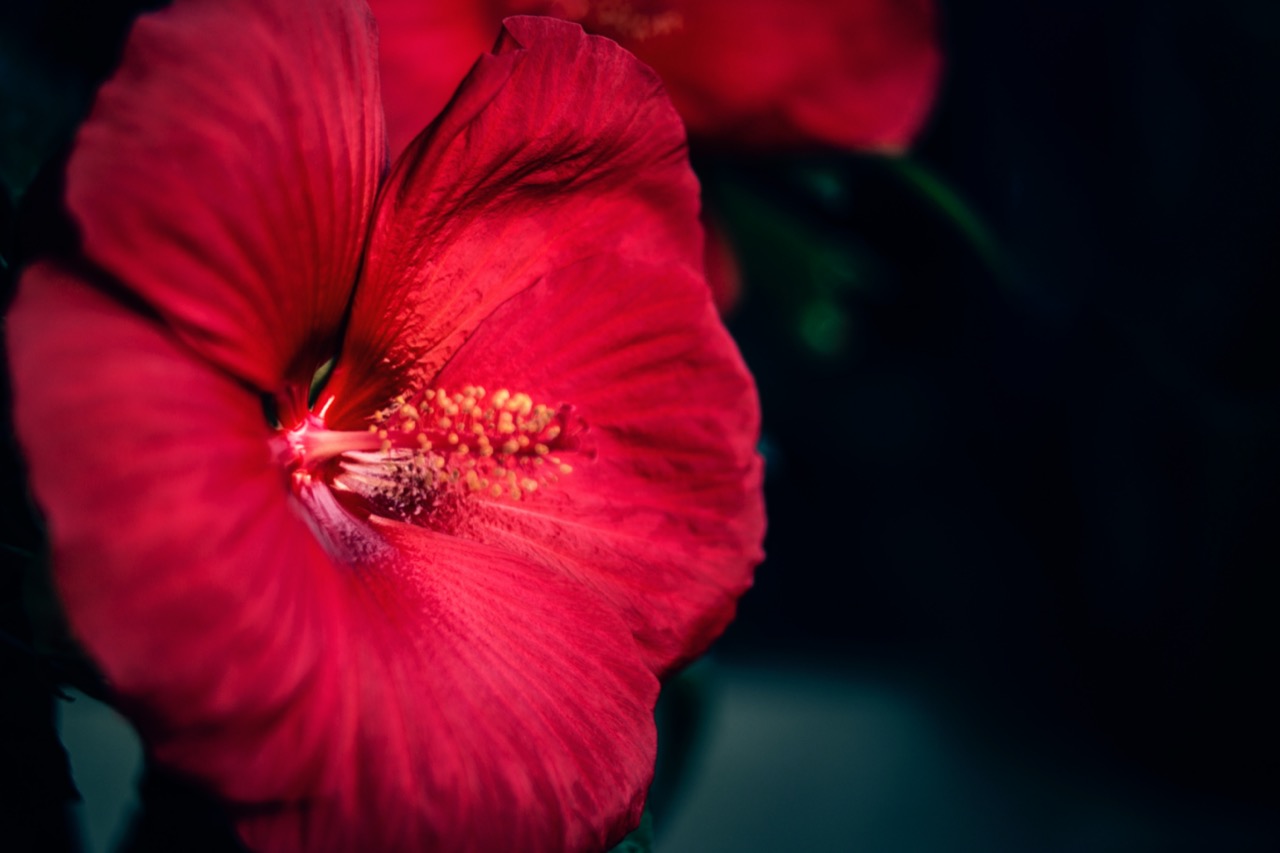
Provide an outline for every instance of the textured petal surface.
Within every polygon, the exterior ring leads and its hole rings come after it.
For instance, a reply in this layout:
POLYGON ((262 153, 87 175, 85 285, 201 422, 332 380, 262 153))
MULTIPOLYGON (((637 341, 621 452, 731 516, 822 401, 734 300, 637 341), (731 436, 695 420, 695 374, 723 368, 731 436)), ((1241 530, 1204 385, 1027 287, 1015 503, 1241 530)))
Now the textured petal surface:
POLYGON ((556 14, 581 21, 588 30, 613 37, 660 73, 691 133, 733 146, 810 146, 818 144, 860 149, 895 150, 905 146, 919 129, 935 96, 941 64, 931 0, 609 0, 510 0, 510 10, 556 14))
POLYGON ((355 277, 367 224, 386 156, 373 31, 367 7, 357 2, 308 3, 283 0, 178 0, 169 8, 140 18, 128 39, 121 68, 103 88, 76 141, 67 172, 67 199, 89 259, 154 309, 186 342, 215 363, 264 390, 276 391, 284 375, 304 380, 332 350, 355 277))
MULTIPOLYGON (((338 368, 330 385, 336 396, 331 422, 356 426, 397 392, 434 375, 485 316, 548 273, 595 254, 687 264, 694 270, 702 265, 702 236, 697 224, 697 185, 686 161, 684 132, 656 77, 613 42, 584 35, 578 26, 549 19, 511 18, 494 54, 482 58, 430 133, 416 140, 397 164, 381 197, 338 368)), ((513 352, 523 345, 513 337, 505 346, 513 352)))
POLYGON ((371 0, 370 6, 378 22, 379 56, 389 139, 393 156, 398 155, 444 108, 473 64, 494 45, 501 27, 502 15, 495 0, 371 0))
POLYGON ((360 530, 371 558, 359 566, 337 566, 318 546, 268 449, 268 432, 255 394, 188 353, 184 346, 96 289, 51 267, 39 266, 26 273, 8 321, 18 431, 28 457, 34 493, 48 516, 58 586, 74 629, 121 695, 159 760, 202 780, 234 805, 244 839, 258 850, 457 849, 581 850, 605 848, 635 824, 650 775, 655 744, 651 713, 657 687, 625 625, 591 591, 541 562, 391 522, 360 530))
POLYGON ((758 409, 754 387, 712 304, 705 282, 685 269, 604 256, 557 271, 506 303, 478 329, 440 374, 438 385, 518 389, 536 400, 572 404, 588 427, 581 452, 563 455, 574 471, 520 503, 474 497, 477 507, 462 533, 551 566, 596 588, 627 619, 655 673, 664 674, 702 652, 727 624, 760 559, 764 522, 757 443, 758 409))
POLYGON ((652 772, 657 739, 651 719, 658 683, 639 661, 634 643, 620 622, 578 584, 530 561, 398 523, 385 523, 380 530, 398 556, 392 561, 348 578, 353 638, 343 675, 345 696, 355 697, 356 751, 340 800, 302 809, 300 822, 269 819, 244 827, 250 845, 267 849, 588 851, 607 849, 638 823, 652 772))
POLYGON ((59 591, 74 629, 114 686, 124 694, 160 755, 212 782, 227 796, 251 801, 304 796, 311 788, 323 733, 283 718, 289 708, 313 700, 320 712, 336 704, 334 689, 317 677, 328 646, 341 642, 341 625, 327 625, 319 611, 330 562, 286 500, 286 480, 268 451, 268 430, 257 395, 192 355, 168 335, 91 286, 45 265, 26 272, 6 323, 14 382, 15 423, 27 457, 33 491, 47 518, 59 591))

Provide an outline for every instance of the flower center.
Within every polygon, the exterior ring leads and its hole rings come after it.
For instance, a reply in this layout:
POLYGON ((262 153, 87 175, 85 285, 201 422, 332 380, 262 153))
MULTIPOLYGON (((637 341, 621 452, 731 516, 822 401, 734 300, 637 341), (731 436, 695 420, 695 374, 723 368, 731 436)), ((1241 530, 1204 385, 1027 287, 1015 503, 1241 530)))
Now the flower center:
POLYGON ((529 395, 501 389, 490 394, 482 387, 467 386, 453 393, 438 387, 399 396, 388 407, 374 414, 366 431, 336 431, 325 428, 324 417, 332 398, 316 413, 308 413, 298 426, 278 435, 273 452, 290 475, 295 492, 302 495, 318 483, 327 485, 344 504, 353 498, 372 514, 427 525, 440 524, 443 511, 465 499, 525 501, 574 470, 562 454, 581 453, 586 426, 569 405, 550 406, 535 402, 529 395))

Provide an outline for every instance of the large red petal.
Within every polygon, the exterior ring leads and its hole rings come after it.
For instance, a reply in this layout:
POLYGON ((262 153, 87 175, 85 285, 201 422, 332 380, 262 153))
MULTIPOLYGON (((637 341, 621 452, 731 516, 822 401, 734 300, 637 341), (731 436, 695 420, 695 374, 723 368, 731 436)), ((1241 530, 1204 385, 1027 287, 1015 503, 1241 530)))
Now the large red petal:
POLYGON ((271 816, 245 825, 246 838, 255 849, 588 851, 607 849, 638 823, 652 772, 657 739, 651 718, 658 682, 640 662, 633 642, 620 620, 579 584, 541 565, 472 543, 392 522, 379 527, 398 555, 397 560, 347 578, 354 610, 344 694, 357 706, 353 766, 340 798, 327 797, 301 807, 297 824, 271 816))
POLYGON ((581 453, 565 454, 574 471, 519 503, 475 497, 469 525, 460 531, 557 569, 596 588, 626 618, 654 671, 662 675, 700 653, 725 628, 760 559, 764 520, 756 442, 760 417, 753 383, 712 305, 705 282, 685 269, 605 255, 556 271, 510 300, 481 325, 435 381, 443 388, 472 384, 521 392, 548 404, 571 403, 588 427, 581 453))
POLYGON ((379 556, 360 566, 338 565, 320 550, 268 449, 268 432, 255 394, 195 357, 161 330, 92 287, 45 265, 27 272, 8 320, 17 427, 29 461, 33 489, 48 517, 57 583, 73 627, 121 696, 159 761, 199 779, 230 801, 246 841, 260 850, 449 849, 577 850, 605 848, 635 824, 651 772, 654 746, 651 711, 657 688, 622 620, 583 586, 540 563, 394 523, 361 532, 379 556))
POLYGON ((397 156, 444 108, 475 61, 493 46, 500 30, 502 15, 495 0, 371 0, 370 6, 378 22, 380 65, 389 139, 393 156, 397 156))
POLYGON ((305 796, 323 764, 324 727, 290 713, 299 703, 315 704, 317 713, 338 703, 332 676, 325 682, 326 657, 340 637, 320 606, 336 607, 331 563, 287 501, 287 483, 268 450, 269 432, 257 394, 194 356, 161 330, 90 285, 46 265, 26 272, 6 323, 13 375, 15 425, 27 458, 33 493, 46 514, 59 590, 74 631, 133 709, 161 756, 213 783, 225 795, 249 801, 305 796))
POLYGON ((67 172, 67 202, 81 231, 86 256, 157 311, 182 338, 216 364, 265 390, 276 390, 286 373, 304 380, 332 350, 355 277, 374 197, 386 158, 373 33, 367 7, 357 2, 308 3, 289 0, 178 0, 170 8, 140 18, 128 39, 121 68, 103 88, 76 141, 67 172))
MULTIPOLYGON (((338 368, 331 383, 337 400, 330 421, 356 425, 397 392, 436 373, 479 323, 503 303, 550 272, 599 253, 700 267, 702 239, 697 223, 697 185, 686 161, 684 132, 655 75, 607 39, 585 36, 578 26, 550 19, 509 18, 495 53, 482 58, 432 130, 418 139, 398 162, 381 197, 338 368)), ((522 344, 514 337, 507 346, 518 351, 522 344)), ((553 327, 555 316, 542 318, 553 327)))
POLYGON ((660 73, 691 133, 728 145, 769 147, 827 145, 857 149, 894 150, 906 146, 919 129, 935 97, 941 65, 933 0, 635 0, 626 3, 573 0, 509 0, 508 9, 566 15, 582 22, 587 29, 614 37, 660 73))

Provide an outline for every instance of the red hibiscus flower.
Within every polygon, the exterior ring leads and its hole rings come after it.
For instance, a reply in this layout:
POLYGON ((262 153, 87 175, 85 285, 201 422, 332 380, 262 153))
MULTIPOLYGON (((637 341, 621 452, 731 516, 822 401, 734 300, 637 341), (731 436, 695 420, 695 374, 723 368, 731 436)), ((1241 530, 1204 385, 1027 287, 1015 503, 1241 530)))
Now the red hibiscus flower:
POLYGON ((221 795, 250 847, 272 850, 596 849, 614 843, 637 822, 655 751, 652 709, 660 679, 701 651, 726 625, 758 559, 763 520, 755 442, 758 414, 750 379, 714 312, 701 276, 697 202, 679 121, 652 74, 611 43, 551 19, 511 18, 493 54, 483 56, 441 117, 387 170, 373 30, 362 4, 245 0, 181 0, 135 24, 119 71, 102 89, 67 164, 65 203, 82 239, 79 257, 40 261, 25 272, 7 321, 17 427, 51 536, 55 579, 73 628, 142 732, 154 758, 221 795), (307 393, 318 366, 337 355, 332 377, 312 408, 307 393))
POLYGON ((500 16, 517 12, 555 15, 582 23, 587 30, 613 38, 659 72, 691 134, 722 144, 751 147, 806 147, 821 145, 860 150, 895 151, 904 147, 919 130, 932 103, 941 69, 933 0, 552 0, 370 0, 382 27, 382 58, 391 142, 397 150, 442 108, 474 59, 487 48, 500 16))

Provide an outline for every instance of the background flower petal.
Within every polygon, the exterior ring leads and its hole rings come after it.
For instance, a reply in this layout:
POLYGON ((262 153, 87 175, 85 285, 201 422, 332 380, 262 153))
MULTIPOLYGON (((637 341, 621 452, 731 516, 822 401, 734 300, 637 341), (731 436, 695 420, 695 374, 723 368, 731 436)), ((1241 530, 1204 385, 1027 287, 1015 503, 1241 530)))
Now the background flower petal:
POLYGON ((371 0, 370 6, 378 22, 379 58, 388 132, 392 154, 396 156, 440 113, 476 60, 493 47, 501 28, 502 14, 494 0, 371 0))
POLYGON ((358 2, 303 3, 280 0, 178 0, 171 7, 139 18, 129 37, 120 69, 101 89, 91 113, 78 134, 67 171, 67 203, 82 234, 86 256, 157 312, 187 343, 216 364, 264 390, 276 391, 283 376, 303 381, 331 353, 355 277, 372 204, 386 157, 373 31, 367 7, 358 2))
POLYGON ((652 712, 658 689, 622 619, 582 585, 540 563, 399 524, 363 530, 378 554, 360 566, 338 565, 319 547, 268 447, 269 434, 256 393, 194 356, 161 327, 56 266, 40 265, 26 272, 8 321, 17 429, 29 461, 32 487, 48 519, 57 585, 74 631, 100 666, 160 762, 195 777, 230 803, 246 841, 261 850, 394 849, 602 849, 636 824, 652 771, 655 743, 652 712))
POLYGON ((718 222, 704 210, 702 220, 706 236, 704 255, 704 268, 714 301, 722 316, 728 316, 736 306, 741 297, 743 288, 741 267, 728 235, 718 222))
POLYGON ((764 526, 760 461, 755 451, 760 417, 754 386, 713 306, 704 280, 685 269, 602 255, 556 271, 508 301, 478 328, 436 379, 441 388, 470 384, 521 391, 547 404, 571 403, 589 428, 582 453, 564 455, 574 471, 519 503, 473 497, 479 509, 469 514, 471 526, 460 532, 555 568, 599 590, 628 622, 654 671, 662 675, 702 652, 727 624, 760 559, 764 526))
POLYGON ((894 150, 904 147, 918 131, 932 103, 938 84, 941 64, 933 0, 644 0, 585 2, 581 0, 509 0, 509 9, 561 15, 581 21, 588 30, 613 37, 660 73, 691 133, 726 145, 769 147, 826 145, 858 149, 894 150))
MULTIPOLYGON (((494 53, 482 58, 430 132, 418 138, 396 165, 380 201, 338 368, 330 384, 336 398, 330 421, 356 426, 394 394, 434 375, 485 316, 545 274, 595 254, 689 264, 695 270, 702 264, 696 181, 686 162, 684 131, 654 74, 611 41, 584 35, 578 26, 550 19, 511 18, 494 53)), ((521 343, 513 337, 507 347, 519 350, 521 343)), ((553 326, 558 318, 546 315, 542 321, 553 326)))

